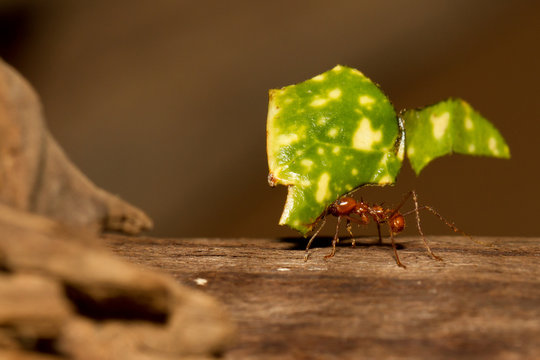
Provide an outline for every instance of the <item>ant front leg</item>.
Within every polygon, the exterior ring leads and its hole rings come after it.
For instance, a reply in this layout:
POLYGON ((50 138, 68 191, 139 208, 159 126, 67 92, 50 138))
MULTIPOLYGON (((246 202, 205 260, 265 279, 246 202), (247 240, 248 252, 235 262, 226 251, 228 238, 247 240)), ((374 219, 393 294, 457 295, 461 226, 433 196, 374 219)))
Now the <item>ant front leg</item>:
MULTIPOLYGON (((420 221, 419 210, 424 208, 430 210, 450 226, 448 222, 432 209, 433 208, 423 206, 421 209, 418 205, 418 201, 416 191, 412 190, 407 197, 407 198, 412 194, 413 199, 415 207, 414 211, 416 216, 417 228, 421 236, 426 249, 428 253, 432 258, 437 260, 442 261, 443 259, 433 253, 429 245, 421 228, 420 221)), ((412 212, 406 213, 402 215, 404 216, 412 212)))
POLYGON ((389 230, 391 241, 392 247, 394 252, 396 263, 399 266, 405 269, 406 267, 400 260, 398 254, 394 238, 394 234, 389 224, 389 230))
MULTIPOLYGON (((468 234, 456 227, 455 224, 447 220, 434 209, 432 207, 425 205, 421 205, 423 206, 418 207, 418 211, 423 210, 427 210, 429 211, 436 216, 450 228, 455 232, 459 232, 460 233, 464 236, 469 238, 472 240, 474 240, 471 235, 468 234)), ((403 215, 407 215, 411 213, 411 212, 408 212, 403 215)), ((413 212, 417 211, 416 210, 416 209, 411 211, 413 212)))
POLYGON ((434 255, 431 251, 425 239, 422 231, 420 226, 419 211, 422 210, 427 210, 436 216, 450 228, 455 232, 459 232, 464 236, 474 241, 471 235, 468 234, 458 228, 451 222, 446 219, 436 211, 436 210, 429 206, 424 205, 422 206, 418 206, 416 194, 414 192, 413 197, 415 201, 415 209, 411 211, 404 213, 403 216, 408 215, 414 212, 416 213, 418 230, 422 237, 424 241, 426 247, 431 256, 438 260, 443 260, 438 256, 434 255))
POLYGON ((336 251, 336 245, 339 241, 338 235, 339 227, 342 217, 343 216, 338 216, 337 219, 336 231, 334 237, 332 241, 332 249, 331 253, 325 256, 325 260, 334 256, 336 251))
POLYGON ((326 222, 326 214, 323 218, 322 224, 319 227, 316 231, 312 236, 308 242, 307 246, 306 247, 304 259, 305 263, 308 259, 309 255, 309 249, 312 243, 315 238, 319 233, 324 226, 326 222))

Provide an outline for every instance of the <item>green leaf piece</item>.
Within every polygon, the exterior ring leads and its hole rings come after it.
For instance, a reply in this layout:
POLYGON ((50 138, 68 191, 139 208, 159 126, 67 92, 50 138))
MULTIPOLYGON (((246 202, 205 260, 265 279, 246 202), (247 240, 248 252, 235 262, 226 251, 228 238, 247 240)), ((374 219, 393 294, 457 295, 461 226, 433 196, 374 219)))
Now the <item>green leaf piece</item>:
POLYGON ((493 125, 476 111, 466 102, 460 99, 449 99, 421 109, 407 110, 402 115, 406 129, 406 151, 412 167, 418 175, 425 166, 434 159, 453 152, 463 154, 489 156, 501 158, 510 158, 509 148, 502 136, 493 125))
POLYGON ((404 150, 404 129, 389 100, 375 84, 356 69, 338 66, 307 81, 280 89, 270 90, 270 97, 267 124, 267 150, 270 174, 269 182, 272 186, 279 184, 288 185, 288 196, 280 222, 306 234, 329 204, 341 196, 364 184, 386 185, 394 183, 402 163, 404 150))

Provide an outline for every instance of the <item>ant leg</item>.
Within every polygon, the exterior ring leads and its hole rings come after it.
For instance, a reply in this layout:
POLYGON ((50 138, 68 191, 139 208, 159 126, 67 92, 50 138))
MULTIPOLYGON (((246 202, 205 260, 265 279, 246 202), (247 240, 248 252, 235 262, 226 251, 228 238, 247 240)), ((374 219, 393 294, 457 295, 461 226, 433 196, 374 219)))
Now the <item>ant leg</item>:
MULTIPOLYGON (((463 236, 468 237, 472 240, 472 236, 466 233, 460 229, 455 226, 455 224, 449 221, 437 212, 436 210, 429 206, 425 205, 418 207, 419 212, 421 210, 427 210, 429 211, 436 216, 449 227, 455 232, 460 232, 463 236)), ((413 210, 403 214, 403 216, 404 216, 416 211, 417 210, 413 210)))
MULTIPOLYGON (((427 210, 429 211, 436 216, 449 227, 455 232, 461 233, 461 235, 468 238, 474 242, 480 245, 487 246, 492 246, 491 244, 480 241, 475 239, 469 234, 458 228, 451 222, 438 213, 436 210, 429 206, 425 205, 418 207, 419 212, 421 210, 427 210)), ((417 211, 415 210, 411 210, 411 211, 404 213, 403 216, 405 216, 411 214, 411 213, 417 211)))
POLYGON ((427 251, 432 258, 437 260, 442 261, 442 258, 434 254, 428 244, 424 234, 421 228, 420 221, 419 211, 420 209, 418 205, 417 195, 415 191, 413 189, 411 192, 412 194, 415 207, 414 211, 416 215, 417 225, 418 230, 421 236, 427 251))
POLYGON ((330 258, 334 256, 336 251, 336 245, 339 241, 338 235, 339 227, 342 217, 340 216, 338 216, 337 220, 336 231, 334 237, 332 241, 332 252, 324 257, 326 259, 330 258))
POLYGON ((354 236, 352 232, 352 229, 351 220, 348 218, 347 217, 346 228, 351 237, 352 241, 352 247, 355 247, 355 240, 354 236))
POLYGON ((381 245, 382 243, 382 238, 381 233, 380 224, 379 222, 375 223, 377 224, 378 236, 378 244, 381 245))
POLYGON ((389 230, 391 241, 392 247, 394 252, 396 263, 399 266, 405 269, 407 267, 400 261, 397 250, 395 243, 393 230, 392 232, 391 228, 389 224, 389 230))
POLYGON ((312 236, 309 241, 306 247, 304 259, 305 263, 308 259, 309 255, 309 249, 314 239, 319 233, 324 226, 326 222, 326 215, 323 219, 323 220, 321 225, 312 236))

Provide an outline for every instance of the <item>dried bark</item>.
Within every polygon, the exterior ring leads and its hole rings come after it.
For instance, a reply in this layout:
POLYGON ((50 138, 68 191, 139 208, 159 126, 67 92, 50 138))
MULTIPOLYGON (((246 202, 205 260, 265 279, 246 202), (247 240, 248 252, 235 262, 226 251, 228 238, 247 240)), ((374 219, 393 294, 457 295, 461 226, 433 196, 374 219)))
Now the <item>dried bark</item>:
POLYGON ((152 221, 140 210, 96 186, 73 165, 47 130, 38 97, 28 83, 14 70, 0 60, 0 359, 127 359, 208 359, 224 351, 232 336, 232 326, 224 309, 208 295, 180 286, 167 276, 122 261, 112 255, 95 233, 96 229, 119 231, 128 234, 135 234, 152 227, 152 221))
POLYGON ((28 82, 12 68, 0 59, 0 202, 19 209, 33 212, 56 219, 69 224, 88 226, 104 230, 120 231, 129 234, 135 234, 152 227, 152 221, 144 212, 94 185, 68 158, 47 129, 39 98, 28 82))
POLYGON ((233 329, 223 308, 208 295, 181 286, 169 277, 119 260, 101 245, 101 240, 90 233, 70 228, 45 218, 25 213, 0 205, 0 345, 4 352, 2 358, 13 359, 41 359, 36 354, 48 355, 55 358, 90 359, 135 359, 210 358, 222 352, 230 342, 233 329))

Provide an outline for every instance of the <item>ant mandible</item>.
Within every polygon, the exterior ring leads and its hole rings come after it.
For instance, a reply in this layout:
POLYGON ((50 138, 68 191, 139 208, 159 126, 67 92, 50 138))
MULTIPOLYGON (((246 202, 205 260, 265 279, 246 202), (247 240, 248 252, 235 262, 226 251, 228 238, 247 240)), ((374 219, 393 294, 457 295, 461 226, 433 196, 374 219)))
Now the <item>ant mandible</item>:
POLYGON ((420 218, 419 214, 420 210, 428 210, 436 216, 454 231, 459 232, 468 237, 471 237, 459 229, 452 223, 447 220, 431 207, 425 205, 419 206, 416 192, 412 189, 403 199, 396 208, 384 208, 380 205, 370 205, 362 200, 358 201, 351 197, 347 196, 343 196, 329 206, 316 222, 322 218, 322 223, 310 239, 307 245, 304 260, 307 261, 309 254, 309 249, 314 239, 325 225, 327 216, 330 215, 337 217, 336 231, 332 243, 332 249, 331 253, 325 256, 326 259, 334 256, 336 249, 336 245, 339 241, 338 234, 340 224, 343 218, 346 220, 346 227, 352 239, 352 246, 355 247, 355 240, 353 236, 351 223, 355 223, 361 225, 367 225, 372 220, 377 224, 379 243, 382 243, 381 230, 381 224, 387 224, 395 259, 398 266, 405 268, 406 266, 400 261, 395 243, 394 236, 403 231, 405 227, 405 216, 415 213, 417 227, 427 251, 432 258, 441 261, 442 258, 434 254, 427 242, 420 225, 420 218), (401 214, 400 209, 411 196, 414 202, 415 209, 401 214))

